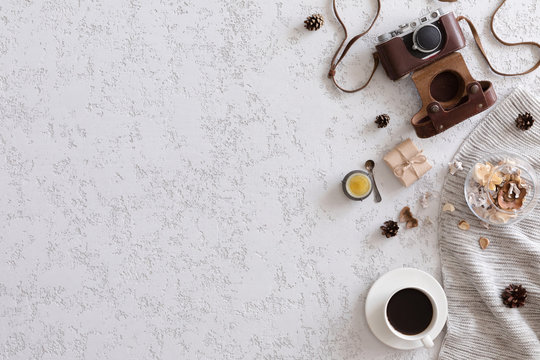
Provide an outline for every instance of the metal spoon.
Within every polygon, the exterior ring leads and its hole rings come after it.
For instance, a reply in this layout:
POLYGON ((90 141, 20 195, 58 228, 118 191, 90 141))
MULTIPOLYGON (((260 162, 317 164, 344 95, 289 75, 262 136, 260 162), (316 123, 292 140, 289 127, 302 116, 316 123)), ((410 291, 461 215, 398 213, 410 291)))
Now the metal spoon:
POLYGON ((381 196, 377 187, 373 173, 373 169, 375 165, 375 163, 373 160, 370 160, 366 161, 365 166, 366 170, 370 173, 371 178, 373 182, 374 194, 374 201, 377 202, 381 202, 382 200, 381 196))

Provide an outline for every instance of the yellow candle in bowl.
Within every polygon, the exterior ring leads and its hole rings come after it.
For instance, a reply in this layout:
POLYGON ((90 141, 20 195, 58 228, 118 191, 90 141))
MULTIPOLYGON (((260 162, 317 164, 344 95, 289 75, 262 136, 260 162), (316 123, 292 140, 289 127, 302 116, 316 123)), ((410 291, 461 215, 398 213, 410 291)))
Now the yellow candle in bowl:
POLYGON ((358 197, 363 197, 369 193, 371 186, 370 180, 365 175, 361 174, 354 174, 349 180, 349 191, 353 196, 358 197))
POLYGON ((369 196, 372 190, 372 182, 370 176, 365 172, 361 170, 355 170, 347 174, 343 180, 342 184, 343 190, 346 196, 353 200, 362 200, 368 196, 369 196))

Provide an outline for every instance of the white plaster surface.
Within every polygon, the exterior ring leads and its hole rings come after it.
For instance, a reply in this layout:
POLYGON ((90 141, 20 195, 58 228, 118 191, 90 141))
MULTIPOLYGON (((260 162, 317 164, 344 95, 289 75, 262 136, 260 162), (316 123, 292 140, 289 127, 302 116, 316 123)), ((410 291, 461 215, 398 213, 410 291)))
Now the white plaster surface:
MULTIPOLYGON (((420 268, 440 279, 436 226, 423 224, 390 240, 380 236, 379 226, 407 204, 421 220, 429 216, 436 222, 441 182, 454 151, 482 116, 478 116, 430 140, 417 140, 408 122, 421 103, 410 78, 391 83, 380 68, 368 90, 352 95, 337 92, 326 76, 329 60, 343 34, 332 15, 330 1, 234 0, 175 1, 171 0, 3 0, 0 4, 0 359, 435 359, 443 336, 433 349, 404 352, 387 348, 369 332, 363 312, 365 297, 372 282, 388 270, 404 266, 420 268), (382 162, 382 155, 406 137, 413 137, 435 167, 416 185, 404 190, 382 162), (378 162, 375 171, 384 202, 351 202, 342 195, 339 181, 349 170, 360 168, 369 157, 378 162), (326 16, 327 23, 318 33, 303 30, 303 18, 316 11, 326 16), (372 121, 378 113, 391 114, 390 127, 378 130, 372 121), (425 190, 436 194, 430 206, 423 210, 417 201, 425 190)), ((501 48, 488 33, 488 16, 499 1, 462 0, 450 5, 431 0, 383 0, 382 16, 372 32, 354 48, 337 75, 352 87, 364 81, 376 35, 440 5, 470 16, 479 29, 495 64, 506 71, 522 69, 534 62, 534 50, 501 48)), ((509 1, 495 24, 501 35, 507 40, 539 39, 540 6, 535 0, 509 1)), ((540 72, 520 78, 503 78, 490 72, 465 30, 470 45, 462 51, 474 77, 492 81, 500 98, 519 85, 539 95, 540 72)), ((374 1, 338 0, 352 34, 361 30, 374 11, 374 1)))

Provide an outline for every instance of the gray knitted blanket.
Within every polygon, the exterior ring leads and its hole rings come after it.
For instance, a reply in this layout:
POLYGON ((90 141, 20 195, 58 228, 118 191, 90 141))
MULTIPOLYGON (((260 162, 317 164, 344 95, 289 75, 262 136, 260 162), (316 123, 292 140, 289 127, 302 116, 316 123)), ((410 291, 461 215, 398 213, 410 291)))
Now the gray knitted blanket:
POLYGON ((448 297, 449 309, 447 332, 440 354, 440 359, 540 359, 540 207, 536 208, 532 214, 518 224, 486 228, 470 211, 465 201, 463 187, 467 172, 479 158, 499 150, 503 150, 520 154, 529 161, 540 175, 540 102, 524 90, 518 89, 496 107, 476 128, 464 142, 454 158, 463 162, 464 170, 453 176, 448 175, 442 190, 441 203, 451 202, 457 210, 453 212, 441 212, 439 227, 443 282, 448 297), (529 291, 525 307, 511 309, 504 306, 501 299, 501 292, 511 283, 521 284, 529 291), (515 121, 517 114, 529 111, 537 121, 529 131, 523 131, 516 128, 515 121), (488 248, 482 251, 477 240, 482 236, 487 237, 491 242, 488 248), (457 224, 463 219, 472 225, 468 232, 458 229, 457 224))

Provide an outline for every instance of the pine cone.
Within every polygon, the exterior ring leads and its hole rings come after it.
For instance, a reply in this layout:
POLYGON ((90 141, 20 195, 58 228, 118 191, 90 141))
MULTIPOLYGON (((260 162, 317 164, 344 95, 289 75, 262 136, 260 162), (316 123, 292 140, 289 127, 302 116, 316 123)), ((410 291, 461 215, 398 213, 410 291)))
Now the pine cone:
POLYGON ((396 236, 398 232, 399 228, 398 223, 394 221, 390 220, 389 220, 384 223, 384 225, 380 227, 382 231, 382 234, 386 236, 388 238, 396 236))
POLYGON ((310 16, 304 21, 305 27, 305 28, 311 31, 317 30, 324 24, 324 20, 322 15, 320 14, 314 14, 310 16))
POLYGON ((377 116, 375 122, 378 126, 378 128, 383 128, 387 126, 390 120, 390 118, 388 114, 382 114, 377 116))
POLYGON ((522 130, 527 130, 531 128, 534 122, 534 119, 530 113, 526 112, 523 114, 519 114, 515 121, 518 128, 522 130))
POLYGON ((527 290, 520 285, 511 284, 507 287, 506 287, 502 294, 503 303, 510 308, 520 307, 524 305, 527 297, 527 290))

